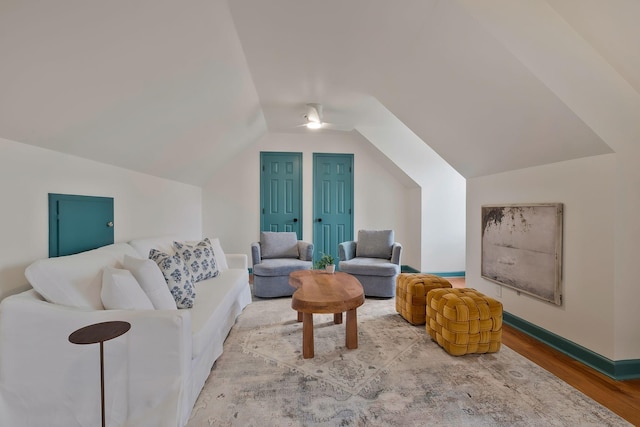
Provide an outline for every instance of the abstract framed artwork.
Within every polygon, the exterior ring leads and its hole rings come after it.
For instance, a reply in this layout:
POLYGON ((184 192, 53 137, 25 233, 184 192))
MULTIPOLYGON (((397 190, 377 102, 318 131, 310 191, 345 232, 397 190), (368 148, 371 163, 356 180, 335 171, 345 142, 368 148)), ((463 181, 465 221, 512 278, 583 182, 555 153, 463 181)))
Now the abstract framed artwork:
POLYGON ((563 203, 539 203, 531 204, 482 205, 481 277, 557 305, 562 305, 561 278, 562 267, 563 203))

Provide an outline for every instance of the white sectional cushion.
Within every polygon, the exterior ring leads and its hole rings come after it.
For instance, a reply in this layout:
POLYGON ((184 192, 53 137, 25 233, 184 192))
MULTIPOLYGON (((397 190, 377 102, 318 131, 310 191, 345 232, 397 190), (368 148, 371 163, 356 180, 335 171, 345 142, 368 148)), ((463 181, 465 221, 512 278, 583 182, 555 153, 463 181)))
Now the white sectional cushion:
POLYGON ((228 270, 229 268, 226 258, 226 256, 221 245, 219 238, 211 239, 211 245, 213 249, 215 259, 220 271, 228 270))
POLYGON ((155 308, 152 303, 132 274, 129 270, 122 269, 118 269, 111 267, 105 267, 103 271, 101 297, 105 309, 134 309, 151 310, 155 308))
POLYGON ((189 269, 194 282, 194 284, 200 281, 216 277, 219 273, 213 249, 210 241, 208 238, 194 243, 188 242, 174 242, 173 245, 176 251, 176 254, 180 256, 189 269))
POLYGON ((152 303, 155 309, 177 309, 176 302, 173 297, 165 280, 164 276, 158 266, 153 260, 137 258, 125 255, 123 264, 125 268, 131 272, 140 286, 152 303))
POLYGON ((193 349, 192 358, 199 358, 203 352, 210 350, 213 343, 216 348, 218 354, 222 352, 222 345, 237 316, 237 302, 240 294, 247 294, 241 299, 245 300, 243 306, 250 302, 251 298, 248 281, 248 271, 244 269, 230 269, 220 273, 218 277, 203 281, 195 285, 198 293, 198 298, 190 311, 193 339, 192 343, 193 349))
POLYGON ((137 252, 129 245, 125 243, 118 243, 89 251, 67 256, 37 260, 26 268, 25 275, 32 287, 46 300, 51 303, 74 307, 100 310, 104 308, 101 299, 102 277, 102 271, 105 266, 122 267, 124 255, 137 256, 137 252))
POLYGON ((151 249, 155 249, 170 255, 174 255, 175 253, 173 246, 173 242, 179 238, 172 236, 163 236, 161 237, 145 238, 135 239, 130 241, 129 244, 138 252, 140 257, 145 258, 149 258, 151 249))
POLYGON ((149 258, 153 260, 159 267, 163 275, 173 297, 176 302, 177 308, 192 308, 196 295, 190 271, 180 256, 168 254, 155 249, 150 249, 149 258))

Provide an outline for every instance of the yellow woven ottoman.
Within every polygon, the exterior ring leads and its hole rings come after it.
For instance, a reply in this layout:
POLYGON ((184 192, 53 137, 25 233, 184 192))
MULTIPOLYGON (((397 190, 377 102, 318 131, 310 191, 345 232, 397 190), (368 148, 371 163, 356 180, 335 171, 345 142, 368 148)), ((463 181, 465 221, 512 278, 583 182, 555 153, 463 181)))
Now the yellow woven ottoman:
POLYGON ((396 280, 396 310, 405 319, 409 322, 415 325, 421 325, 426 323, 426 297, 428 292, 433 289, 442 288, 451 288, 452 286, 449 281, 441 277, 433 275, 416 273, 400 273, 396 280))
POLYGON ((426 329, 434 341, 450 354, 456 356, 473 353, 490 353, 499 351, 501 345, 502 327, 502 304, 498 301, 470 288, 460 289, 434 289, 427 294, 426 329))

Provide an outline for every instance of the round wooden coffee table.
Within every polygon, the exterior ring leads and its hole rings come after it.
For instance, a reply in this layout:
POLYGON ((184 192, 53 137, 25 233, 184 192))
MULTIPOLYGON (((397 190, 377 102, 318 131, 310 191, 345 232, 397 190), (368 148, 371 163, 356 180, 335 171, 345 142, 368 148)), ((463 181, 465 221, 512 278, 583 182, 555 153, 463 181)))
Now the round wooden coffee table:
POLYGON ((314 358, 313 313, 334 313, 334 324, 342 324, 342 313, 346 311, 346 348, 351 349, 358 348, 357 329, 357 320, 356 309, 364 303, 365 299, 362 285, 354 276, 342 272, 330 273, 320 270, 301 270, 290 273, 289 284, 297 289, 292 296, 292 308, 298 312, 298 321, 303 321, 303 358, 314 358))

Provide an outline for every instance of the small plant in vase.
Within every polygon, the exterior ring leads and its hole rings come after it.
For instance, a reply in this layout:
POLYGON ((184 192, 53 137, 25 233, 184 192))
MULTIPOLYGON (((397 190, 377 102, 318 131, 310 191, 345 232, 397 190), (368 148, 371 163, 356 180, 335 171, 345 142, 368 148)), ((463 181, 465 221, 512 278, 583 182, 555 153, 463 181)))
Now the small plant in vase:
POLYGON ((315 268, 320 270, 323 269, 329 273, 334 273, 335 271, 335 261, 334 257, 330 254, 328 254, 322 253, 322 255, 315 265, 315 268))

